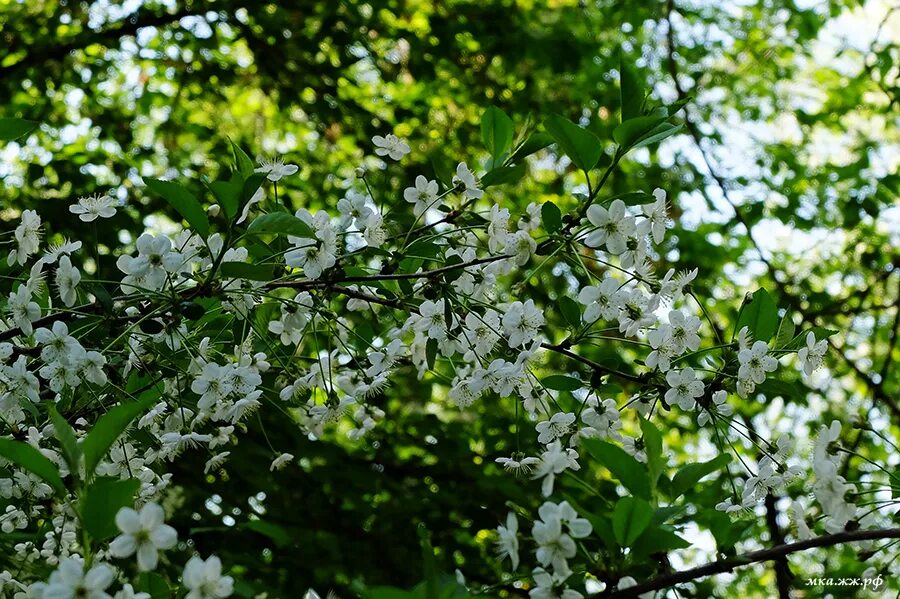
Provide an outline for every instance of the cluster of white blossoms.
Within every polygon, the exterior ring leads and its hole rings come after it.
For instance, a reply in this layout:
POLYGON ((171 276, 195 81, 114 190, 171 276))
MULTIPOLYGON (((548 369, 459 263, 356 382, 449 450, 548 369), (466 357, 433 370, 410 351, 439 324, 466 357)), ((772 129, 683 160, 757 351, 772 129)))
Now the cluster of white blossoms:
MULTIPOLYGON (((51 501, 55 489, 34 472, 0 458, 0 497, 10 500, 0 518, 2 532, 24 531, 41 518, 44 544, 21 542, 15 550, 22 561, 41 559, 56 567, 46 581, 19 580, 7 572, 4 584, 30 598, 87 597, 106 599, 113 584, 123 583, 115 598, 144 597, 127 583, 128 572, 150 572, 179 547, 175 530, 165 523, 159 503, 173 482, 169 464, 187 451, 203 452, 209 476, 224 468, 248 416, 273 404, 313 440, 335 429, 360 442, 388 416, 376 401, 398 368, 412 367, 421 379, 439 371, 447 390, 440 400, 461 411, 489 397, 514 400, 520 406, 524 451, 495 459, 508 471, 539 479, 542 496, 552 496, 558 479, 581 469, 586 440, 612 441, 640 461, 648 460, 641 440, 622 425, 626 408, 642 415, 675 406, 703 426, 717 426, 730 417, 729 392, 748 397, 779 363, 766 341, 750 342, 746 327, 734 343, 705 348, 736 350, 735 385, 696 364, 701 348, 702 306, 689 290, 698 270, 656 272, 654 262, 668 226, 666 192, 659 188, 636 202, 590 200, 583 218, 547 230, 541 205, 532 203, 519 215, 495 203, 480 205, 487 194, 476 171, 460 161, 450 181, 438 182, 419 174, 402 195, 413 228, 399 231, 384 203, 373 196, 363 170, 359 184, 316 213, 302 208, 291 215, 259 189, 241 206, 230 207, 229 231, 205 233, 188 228, 173 236, 146 231, 116 261, 121 295, 104 307, 95 282, 87 289, 81 280, 79 242, 52 246, 29 268, 41 248, 42 224, 37 212, 25 210, 14 233, 7 263, 23 271, 6 300, 0 345, 0 419, 3 437, 27 431, 27 443, 49 461, 67 483, 94 475, 70 470, 63 434, 51 424, 41 401, 58 405, 65 418, 85 414, 71 423, 76 444, 85 440, 101 413, 150 393, 154 398, 100 458, 95 474, 119 480, 137 479, 136 503, 115 516, 121 534, 110 543, 87 544, 79 533, 77 493, 51 501), (547 327, 559 311, 513 294, 534 271, 525 269, 540 250, 558 242, 556 250, 575 247, 563 271, 569 309, 578 313, 565 340, 547 327), (622 373, 578 356, 577 347, 604 339, 644 351, 642 374, 622 373), (252 223, 275 215, 291 224, 286 230, 258 229, 287 237, 281 248, 260 260, 248 244, 236 245, 230 227, 252 223), (622 394, 579 374, 585 365, 606 381, 621 376, 641 388, 620 406, 622 394), (72 322, 100 309, 115 335, 98 341, 93 321, 77 329, 72 322), (573 360, 560 388, 545 376, 550 354, 573 360), (76 390, 103 410, 72 410, 76 390), (252 269, 262 263, 281 273, 262 280, 252 269), (53 290, 43 284, 52 269, 53 290)), ((542 504, 531 528, 534 547, 532 598, 581 598, 568 584, 579 541, 592 533, 592 527, 568 502, 542 504)), ((842 498, 846 487, 826 449, 836 436, 829 428, 815 448, 816 495, 832 530, 844 526, 856 513, 842 498)), ((748 508, 801 473, 786 466, 788 447, 780 445, 744 478, 740 507, 748 508)), ((188 560, 180 580, 189 599, 227 598, 234 585, 218 558, 188 560)), ((117 214, 108 195, 80 199, 70 210, 87 224, 117 214)), ((518 522, 512 513, 499 533, 501 552, 519 568, 518 522)), ((372 139, 377 156, 401 161, 411 150, 406 141, 388 134, 372 139)), ((827 343, 811 334, 799 357, 808 375, 823 361, 827 343)), ((300 170, 276 156, 255 169, 274 185, 300 170)), ((291 448, 273 448, 271 471, 295 467, 291 448)), ((217 205, 205 214, 221 221, 227 212, 217 205)))

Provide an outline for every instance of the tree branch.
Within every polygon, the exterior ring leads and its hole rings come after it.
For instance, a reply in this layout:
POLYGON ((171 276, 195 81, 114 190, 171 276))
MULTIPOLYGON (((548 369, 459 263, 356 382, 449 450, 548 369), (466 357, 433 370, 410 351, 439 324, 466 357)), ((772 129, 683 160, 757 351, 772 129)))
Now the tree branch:
POLYGON ((662 576, 626 589, 614 592, 606 596, 606 599, 621 599, 637 597, 641 594, 668 588, 715 574, 730 572, 742 566, 784 558, 791 554, 819 547, 827 547, 847 543, 890 538, 900 538, 900 528, 846 531, 788 544, 784 544, 744 554, 731 558, 717 561, 699 567, 662 576))

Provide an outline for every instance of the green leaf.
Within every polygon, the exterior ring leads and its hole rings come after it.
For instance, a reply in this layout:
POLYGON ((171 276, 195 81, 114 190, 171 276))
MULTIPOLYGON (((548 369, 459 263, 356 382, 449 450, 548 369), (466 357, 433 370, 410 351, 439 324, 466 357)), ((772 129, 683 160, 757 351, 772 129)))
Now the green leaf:
POLYGON ((735 330, 735 335, 746 325, 748 328, 753 340, 767 341, 775 334, 778 323, 777 306, 766 290, 761 288, 745 298, 740 311, 738 320, 735 330))
POLYGON ((650 554, 666 552, 673 550, 687 548, 690 544, 668 527, 662 527, 650 526, 631 544, 631 555, 645 556, 650 554))
POLYGON ((234 219, 237 213, 242 189, 243 185, 243 181, 238 173, 235 173, 230 181, 218 181, 212 182, 209 186, 218 202, 222 207, 229 222, 234 219))
POLYGON ((672 480, 670 495, 672 499, 678 498, 689 489, 693 487, 702 479, 706 476, 726 466, 731 460, 730 454, 722 454, 706 462, 696 463, 691 463, 684 466, 676 473, 672 480))
POLYGON ((567 155, 578 168, 585 171, 591 170, 598 162, 602 153, 602 143, 593 133, 558 115, 553 115, 544 122, 544 126, 563 152, 567 155))
POLYGON ((437 339, 429 338, 426 344, 426 360, 427 366, 429 370, 433 370, 437 354, 438 348, 438 344, 437 339))
POLYGON ((630 149, 643 138, 650 135, 660 124, 664 122, 666 117, 648 116, 640 116, 625 121, 613 130, 613 138, 620 146, 626 150, 630 149))
POLYGON ((513 124, 510 118, 499 108, 491 106, 484 112, 481 122, 481 135, 486 148, 490 151, 492 156, 495 161, 506 151, 512 142, 513 132, 513 124))
POLYGON ((152 599, 169 599, 171 595, 169 586, 165 579, 160 575, 154 572, 142 572, 139 579, 138 590, 150 594, 152 599))
POLYGON ((220 269, 221 273, 224 278, 231 278, 258 281, 272 281, 274 277, 273 268, 271 265, 262 265, 239 262, 221 262, 220 269))
POLYGON ((485 174, 481 179, 481 184, 482 188, 486 188, 497 185, 515 183, 522 179, 526 172, 526 165, 523 163, 513 166, 501 166, 493 169, 485 174))
POLYGON ((305 222, 296 216, 283 212, 273 212, 259 216, 252 221, 246 231, 251 234, 265 234, 288 235, 304 238, 315 239, 315 234, 311 227, 305 222))
POLYGON ((581 325, 581 309, 579 304, 571 298, 567 296, 561 296, 558 300, 558 304, 560 312, 569 326, 576 328, 581 325))
POLYGON ((796 327, 793 321, 791 312, 788 309, 783 316, 779 324, 775 340, 774 348, 779 349, 784 347, 794 339, 796 327))
POLYGON ((644 99, 644 95, 643 84, 630 64, 627 64, 620 53, 619 67, 620 81, 620 91, 621 123, 641 115, 641 109, 644 99))
POLYGON ((155 399, 153 396, 140 401, 125 403, 114 407, 100 417, 94 426, 82 442, 81 447, 84 455, 86 474, 89 478, 93 474, 98 464, 105 456, 114 442, 122 435, 133 420, 144 412, 155 399))
POLYGON ((66 496, 66 488, 59 474, 58 468, 38 450, 29 444, 13 440, 0 438, 0 455, 17 466, 34 474, 50 485, 61 496, 66 496))
POLYGON ((551 201, 546 201, 541 208, 541 218, 544 229, 549 233, 553 233, 560 230, 562 226, 562 217, 560 209, 551 201))
POLYGON ((0 140, 5 141, 11 141, 23 137, 37 127, 38 122, 17 118, 0 118, 0 140))
POLYGON ((247 179, 254 173, 255 167, 253 161, 241 147, 229 138, 232 148, 237 172, 239 173, 243 179, 247 179))
POLYGON ((519 146, 515 150, 510 158, 511 162, 516 162, 545 148, 551 145, 554 141, 553 137, 543 132, 538 132, 532 134, 519 146))
POLYGON ((252 530, 270 538, 279 547, 283 547, 291 544, 291 538, 288 532, 282 526, 263 520, 250 520, 239 526, 242 528, 252 530))
POLYGON ((204 238, 209 236, 209 222, 206 212, 194 196, 186 189, 176 182, 146 177, 144 181, 147 187, 163 198, 190 224, 194 231, 204 238))
POLYGON ((576 378, 564 375, 552 375, 544 378, 541 380, 542 385, 550 389, 561 391, 573 391, 584 387, 585 385, 582 381, 576 378))
POLYGON ((653 144, 663 140, 676 134, 683 128, 683 124, 675 124, 664 122, 640 138, 630 149, 635 149, 653 144))
POLYGON ((653 511, 649 503, 641 499, 633 497, 623 497, 616 504, 613 514, 612 524, 613 532, 619 544, 624 547, 629 547, 647 527, 650 523, 653 511))
POLYGON ((108 477, 100 477, 95 480, 87 490, 81 503, 80 517, 83 525, 93 539, 100 541, 113 537, 119 532, 115 522, 115 516, 122 507, 133 507, 135 495, 140 487, 140 481, 135 478, 121 480, 116 478, 108 477))
POLYGON ((604 466, 628 489, 637 496, 647 500, 651 499, 651 487, 646 467, 629 454, 619 447, 598 439, 584 439, 583 442, 588 451, 600 464, 604 466))
POLYGON ((655 487, 656 482, 665 465, 665 462, 662 457, 662 437, 660 432, 652 422, 641 417, 640 422, 641 429, 643 434, 644 446, 647 457, 651 486, 655 487))
POLYGON ((50 405, 48 409, 55 434, 61 445, 63 456, 74 478, 78 478, 80 470, 81 451, 74 430, 65 418, 60 415, 55 406, 50 405))

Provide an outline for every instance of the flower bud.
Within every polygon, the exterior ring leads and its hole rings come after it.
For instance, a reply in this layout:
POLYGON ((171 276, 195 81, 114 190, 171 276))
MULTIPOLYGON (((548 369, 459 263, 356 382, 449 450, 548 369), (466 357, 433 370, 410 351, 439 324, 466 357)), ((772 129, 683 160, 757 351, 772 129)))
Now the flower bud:
POLYGON ((361 166, 360 166, 355 169, 356 176, 360 178, 364 177, 366 175, 366 171, 365 167, 361 166))
POLYGON ((217 204, 213 204, 208 208, 207 213, 209 217, 214 218, 218 216, 221 210, 220 206, 217 204))

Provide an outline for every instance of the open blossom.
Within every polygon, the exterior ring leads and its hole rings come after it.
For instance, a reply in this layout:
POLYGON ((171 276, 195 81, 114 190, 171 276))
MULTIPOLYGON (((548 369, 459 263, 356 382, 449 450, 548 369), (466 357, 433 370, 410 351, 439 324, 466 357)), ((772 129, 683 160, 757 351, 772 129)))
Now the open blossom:
POLYGON ((455 177, 453 179, 453 184, 462 187, 463 196, 468 200, 480 199, 484 195, 484 191, 480 187, 480 182, 474 174, 465 163, 461 162, 457 165, 455 177))
POLYGON ((375 146, 375 153, 379 156, 386 156, 396 161, 400 160, 410 152, 410 146, 404 140, 393 134, 389 134, 385 136, 379 136, 377 135, 372 138, 372 142, 375 146))
POLYGON ((556 475, 561 473, 568 469, 576 471, 581 468, 577 461, 578 457, 578 453, 572 448, 568 448, 564 449, 558 440, 547 445, 546 450, 542 453, 540 462, 534 473, 533 478, 543 478, 542 487, 542 494, 546 497, 552 494, 556 475))
POLYGON ((253 172, 260 173, 264 173, 269 181, 276 182, 280 180, 285 176, 289 176, 295 174, 298 170, 298 166, 294 164, 285 164, 281 157, 274 157, 270 159, 259 159, 260 166, 253 172))
POLYGON ((756 341, 749 349, 745 349, 738 352, 739 369, 738 374, 739 379, 751 381, 756 384, 760 384, 764 382, 766 378, 766 374, 775 370, 777 366, 777 360, 773 357, 768 355, 768 347, 765 341, 756 341))
POLYGON ((295 246, 285 254, 285 263, 289 266, 302 268, 307 276, 311 279, 318 279, 326 269, 333 267, 336 262, 337 246, 337 235, 331 223, 329 215, 324 211, 317 212, 314 216, 305 209, 301 209, 296 212, 295 216, 302 220, 314 230, 314 238, 289 236, 288 240, 295 246))
POLYGON ((816 341, 814 332, 810 331, 807 335, 806 340, 806 346, 801 348, 798 352, 798 359, 804 372, 807 376, 811 375, 821 364, 827 351, 828 344, 826 339, 816 341))
POLYGON ((139 571, 152 571, 157 567, 159 550, 171 549, 177 543, 177 533, 174 528, 164 523, 164 513, 162 507, 155 503, 148 503, 139 512, 127 507, 120 509, 115 518, 116 525, 122 533, 110 543, 110 554, 115 557, 122 558, 128 557, 136 553, 139 571))
POLYGON ((183 584, 189 591, 185 599, 222 599, 231 595, 233 591, 233 578, 229 576, 222 576, 222 565, 220 559, 216 556, 211 556, 205 560, 196 555, 187 562, 183 574, 183 584))
POLYGON ((155 237, 146 233, 137 238, 136 247, 139 255, 135 257, 124 255, 117 260, 117 267, 126 275, 122 281, 122 290, 128 294, 146 288, 154 291, 161 289, 171 275, 179 271, 184 266, 184 257, 179 253, 172 250, 172 244, 168 237, 161 235, 155 237))
POLYGON ((77 299, 76 288, 81 279, 81 275, 78 269, 72 265, 70 258, 67 256, 62 256, 59 260, 59 264, 56 271, 56 282, 59 292, 60 297, 65 305, 71 307, 77 299))
POLYGON ((538 442, 542 444, 547 444, 553 441, 571 433, 576 419, 575 413, 569 413, 557 412, 548 420, 537 423, 535 427, 539 435, 538 442))
POLYGON ((105 194, 101 195, 97 194, 92 196, 82 197, 78 199, 77 203, 69 206, 69 211, 73 214, 78 215, 79 219, 84 222, 91 222, 99 218, 110 218, 116 214, 116 209, 113 205, 115 201, 113 198, 105 194))
POLYGON ((689 410, 693 408, 695 404, 695 399, 703 394, 704 388, 702 381, 698 380, 695 372, 693 368, 688 367, 681 370, 670 370, 666 375, 666 381, 670 388, 665 392, 665 399, 667 403, 679 405, 682 409, 689 410))
POLYGON ((496 530, 498 534, 497 549, 501 559, 509 557, 511 561, 511 568, 514 572, 518 567, 519 559, 518 522, 514 512, 509 512, 506 521, 506 526, 498 526, 496 530))
POLYGON ((665 231, 668 225, 666 198, 666 191, 660 188, 655 188, 652 194, 655 200, 652 204, 641 205, 641 209, 650 225, 650 230, 654 243, 658 244, 662 242, 665 236, 665 231))
POLYGON ((414 186, 404 189, 404 200, 413 204, 413 211, 416 218, 422 214, 437 201, 438 197, 439 187, 437 181, 429 180, 421 175, 417 175, 414 186))
POLYGON ((106 590, 112 583, 114 579, 114 570, 106 564, 97 564, 85 572, 83 563, 80 559, 72 558, 66 558, 61 560, 58 567, 50 576, 42 595, 43 599, 112 599, 106 590))
POLYGON ((17 247, 11 250, 8 256, 7 262, 10 266, 16 262, 20 265, 24 265, 30 256, 34 254, 38 251, 40 242, 40 235, 41 219, 35 210, 24 210, 22 213, 21 222, 16 228, 14 232, 14 237, 17 243, 17 247))
POLYGON ((586 215, 588 220, 596 229, 587 235, 584 241, 585 245, 596 248, 601 247, 605 244, 608 251, 615 255, 622 254, 627 248, 627 239, 635 234, 635 220, 633 216, 626 216, 625 205, 622 200, 616 199, 610 205, 608 209, 598 204, 592 204, 588 209, 586 215))
POLYGON ((528 299, 525 303, 517 301, 510 304, 501 321, 504 332, 508 339, 508 345, 512 348, 527 345, 534 340, 539 330, 544 324, 544 315, 534 304, 533 300, 528 299))

